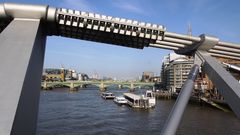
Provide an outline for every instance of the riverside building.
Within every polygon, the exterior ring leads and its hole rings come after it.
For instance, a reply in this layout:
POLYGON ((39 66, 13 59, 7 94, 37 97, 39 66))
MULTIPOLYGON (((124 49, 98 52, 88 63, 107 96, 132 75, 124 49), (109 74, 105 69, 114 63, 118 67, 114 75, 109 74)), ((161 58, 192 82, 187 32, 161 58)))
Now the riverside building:
POLYGON ((188 56, 180 55, 174 53, 170 53, 169 55, 164 57, 162 67, 161 75, 163 87, 164 89, 169 91, 172 92, 179 92, 182 86, 186 80, 193 64, 193 58, 188 56))

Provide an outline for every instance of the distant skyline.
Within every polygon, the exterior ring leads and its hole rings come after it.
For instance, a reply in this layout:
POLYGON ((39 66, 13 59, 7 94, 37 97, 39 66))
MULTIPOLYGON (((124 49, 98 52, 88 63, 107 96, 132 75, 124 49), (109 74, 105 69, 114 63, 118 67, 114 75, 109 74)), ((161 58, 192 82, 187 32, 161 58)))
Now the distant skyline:
MULTIPOLYGON (((169 32, 174 32, 183 34, 187 34, 188 23, 191 23, 193 36, 197 36, 203 33, 219 37, 221 41, 240 43, 240 1, 234 0, 225 1, 223 0, 147 0, 67 0, 37 0, 33 1, 29 0, 22 0, 2 1, 0 2, 10 2, 36 4, 47 4, 54 7, 59 7, 91 12, 118 17, 132 19, 140 21, 154 23, 164 25, 169 32)), ((54 36, 49 36, 47 39, 44 67, 47 68, 60 68, 62 65, 66 68, 71 68, 75 69, 79 72, 86 73, 90 75, 97 73, 102 76, 106 76, 120 78, 136 78, 142 75, 142 72, 147 71, 153 72, 157 75, 160 75, 161 65, 163 57, 172 51, 154 48, 150 48, 146 47, 142 50, 123 47, 87 41, 54 36)))

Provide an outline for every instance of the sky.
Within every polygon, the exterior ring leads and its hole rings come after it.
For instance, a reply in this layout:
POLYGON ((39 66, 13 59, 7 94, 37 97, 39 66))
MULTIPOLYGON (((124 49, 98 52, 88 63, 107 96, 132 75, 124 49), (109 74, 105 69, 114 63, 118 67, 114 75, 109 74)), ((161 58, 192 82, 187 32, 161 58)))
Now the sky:
MULTIPOLYGON (((221 41, 226 41, 240 44, 240 0, 33 0, 10 0, 6 1, 0 0, 0 2, 13 2, 18 3, 41 4, 64 8, 72 9, 97 13, 111 16, 131 19, 163 25, 166 27, 167 31, 183 34, 187 34, 188 24, 190 23, 192 27, 192 33, 194 37, 203 34, 212 35, 220 38, 221 41)), ((155 75, 160 75, 161 66, 163 57, 172 51, 154 48, 135 49, 100 43, 55 36, 49 36, 47 39, 44 68, 58 68, 62 67, 75 69, 79 72, 86 73, 90 76, 95 73, 99 74, 101 77, 106 76, 121 79, 133 79, 141 76, 144 71, 149 71, 154 72, 155 75)))

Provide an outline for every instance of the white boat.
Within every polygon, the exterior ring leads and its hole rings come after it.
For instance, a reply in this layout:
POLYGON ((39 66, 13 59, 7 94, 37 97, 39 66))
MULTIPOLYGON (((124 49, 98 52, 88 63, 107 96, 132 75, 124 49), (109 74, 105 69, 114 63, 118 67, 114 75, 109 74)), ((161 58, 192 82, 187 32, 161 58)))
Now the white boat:
POLYGON ((156 101, 155 96, 153 92, 149 90, 147 90, 145 95, 138 95, 131 93, 124 93, 124 97, 125 97, 129 106, 136 108, 151 108, 155 107, 156 103, 156 101))
POLYGON ((122 96, 118 96, 120 97, 115 97, 114 100, 114 102, 120 105, 122 105, 127 104, 127 100, 122 96))
POLYGON ((107 99, 114 99, 115 97, 113 93, 109 92, 102 92, 101 94, 102 98, 107 99))
POLYGON ((149 106, 154 107, 155 107, 156 103, 156 99, 154 94, 151 90, 147 90, 146 93, 145 97, 148 98, 149 106))

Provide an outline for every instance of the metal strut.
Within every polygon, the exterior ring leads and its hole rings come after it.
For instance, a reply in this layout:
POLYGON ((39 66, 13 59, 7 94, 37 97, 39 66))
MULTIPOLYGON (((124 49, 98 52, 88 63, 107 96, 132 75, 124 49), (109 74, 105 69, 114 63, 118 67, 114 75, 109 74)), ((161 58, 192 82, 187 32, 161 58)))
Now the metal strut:
POLYGON ((207 52, 209 50, 213 48, 219 41, 219 39, 214 37, 210 37, 205 35, 201 35, 201 42, 189 47, 177 50, 175 52, 179 54, 190 55, 194 55, 195 57, 195 64, 189 74, 188 78, 184 84, 178 97, 163 129, 161 133, 161 135, 175 135, 176 132, 179 124, 181 120, 182 116, 187 104, 191 94, 192 89, 193 91, 194 80, 196 79, 200 65, 202 68, 203 72, 207 73, 208 76, 211 80, 216 86, 220 93, 222 94, 226 101, 239 119, 240 117, 240 107, 239 109, 240 103, 240 85, 236 79, 228 72, 224 69, 220 63, 207 52))
POLYGON ((220 93, 231 108, 237 117, 240 118, 240 85, 238 81, 227 71, 223 67, 216 59, 211 56, 205 51, 200 51, 200 50, 196 52, 196 55, 201 58, 203 62, 202 64, 202 68, 203 72, 205 72, 213 83, 217 88, 220 93))
POLYGON ((40 20, 14 19, 4 30, 0 35, 0 39, 1 43, 0 48, 0 59, 1 63, 0 70, 0 100, 1 98, 0 107, 0 134, 3 135, 33 135, 36 133, 37 119, 39 101, 41 77, 43 66, 45 48, 46 36, 42 30, 41 24, 40 20), (11 77, 12 73, 15 76, 11 77))
POLYGON ((174 52, 186 55, 195 55, 195 63, 202 66, 202 70, 207 74, 210 79, 214 84, 217 88, 218 90, 223 96, 228 104, 234 112, 239 119, 240 117, 240 107, 239 109, 240 103, 240 85, 238 81, 228 72, 227 72, 219 62, 208 53, 209 50, 213 48, 219 43, 219 39, 217 38, 204 35, 200 35, 202 41, 192 46, 176 51, 174 52))
POLYGON ((188 78, 185 82, 177 99, 169 116, 168 117, 167 121, 164 126, 164 127, 162 130, 161 135, 175 135, 176 132, 179 124, 190 97, 194 86, 194 82, 197 76, 199 71, 199 67, 198 65, 194 65, 191 70, 188 76, 188 78))

